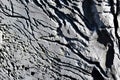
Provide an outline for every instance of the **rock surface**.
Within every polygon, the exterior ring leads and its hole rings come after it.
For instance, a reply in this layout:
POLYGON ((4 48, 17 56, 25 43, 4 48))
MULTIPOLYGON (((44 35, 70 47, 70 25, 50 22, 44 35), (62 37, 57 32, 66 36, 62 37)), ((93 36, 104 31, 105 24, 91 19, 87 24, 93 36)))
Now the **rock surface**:
POLYGON ((0 0, 0 80, 120 80, 120 40, 119 35, 120 37, 120 8, 119 10, 120 0, 0 0))

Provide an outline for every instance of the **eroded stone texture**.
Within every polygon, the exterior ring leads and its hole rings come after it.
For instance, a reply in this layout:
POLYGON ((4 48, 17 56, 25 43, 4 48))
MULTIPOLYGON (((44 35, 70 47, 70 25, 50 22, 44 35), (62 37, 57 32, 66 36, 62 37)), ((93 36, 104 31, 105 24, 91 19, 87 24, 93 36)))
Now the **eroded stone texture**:
POLYGON ((119 0, 0 0, 0 58, 0 80, 119 80, 120 78, 120 54, 119 47, 120 49, 119 26, 119 0))

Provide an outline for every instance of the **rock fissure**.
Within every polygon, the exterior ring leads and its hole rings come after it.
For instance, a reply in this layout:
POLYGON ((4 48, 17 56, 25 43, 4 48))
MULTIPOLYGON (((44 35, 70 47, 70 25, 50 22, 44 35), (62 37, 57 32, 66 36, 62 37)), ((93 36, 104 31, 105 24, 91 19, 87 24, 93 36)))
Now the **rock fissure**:
POLYGON ((0 50, 0 80, 58 80, 120 80, 120 69, 119 67, 120 59, 117 58, 115 52, 120 53, 115 48, 120 48, 119 27, 119 0, 0 0, 0 35, 1 39, 0 43, 2 47, 0 50))

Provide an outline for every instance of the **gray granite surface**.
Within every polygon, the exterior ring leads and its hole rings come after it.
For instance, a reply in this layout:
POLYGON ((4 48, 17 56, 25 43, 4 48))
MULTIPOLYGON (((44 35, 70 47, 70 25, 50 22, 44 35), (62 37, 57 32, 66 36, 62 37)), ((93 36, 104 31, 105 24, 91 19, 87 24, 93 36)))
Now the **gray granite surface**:
POLYGON ((120 0, 0 0, 0 80, 120 80, 120 23, 120 0))

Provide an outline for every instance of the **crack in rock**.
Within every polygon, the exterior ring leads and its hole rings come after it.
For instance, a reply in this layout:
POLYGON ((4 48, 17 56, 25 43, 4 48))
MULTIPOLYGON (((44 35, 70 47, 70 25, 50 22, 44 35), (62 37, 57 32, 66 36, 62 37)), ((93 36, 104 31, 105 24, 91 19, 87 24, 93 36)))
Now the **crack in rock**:
POLYGON ((120 73, 119 64, 120 60, 119 55, 120 51, 119 24, 119 14, 120 8, 119 10, 120 0, 0 0, 0 80, 119 80, 120 73))

